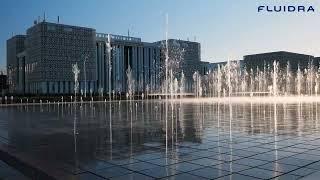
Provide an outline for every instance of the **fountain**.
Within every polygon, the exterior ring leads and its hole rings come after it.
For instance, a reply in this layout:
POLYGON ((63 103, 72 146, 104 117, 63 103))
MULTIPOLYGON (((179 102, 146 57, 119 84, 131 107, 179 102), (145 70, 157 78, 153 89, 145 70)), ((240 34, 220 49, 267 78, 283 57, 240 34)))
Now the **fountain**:
POLYGON ((288 96, 286 95, 291 95, 291 82, 292 76, 290 68, 290 64, 288 61, 287 65, 286 76, 286 82, 285 89, 286 87, 285 95, 288 96))
POLYGON ((78 76, 80 72, 79 68, 77 64, 78 63, 76 63, 72 65, 72 71, 74 75, 74 86, 75 102, 77 101, 76 94, 77 96, 77 92, 79 87, 78 76))
POLYGON ((202 96, 202 91, 201 80, 201 76, 197 70, 193 75, 193 78, 194 83, 193 85, 195 98, 196 97, 198 98, 202 96))
POLYGON ((93 91, 92 87, 91 89, 90 87, 90 95, 92 98, 93 91))
POLYGON ((184 97, 183 96, 185 92, 185 76, 183 71, 182 70, 180 82, 179 87, 180 85, 179 89, 180 97, 184 97))
MULTIPOLYGON (((303 69, 299 66, 295 72, 291 70, 291 66, 288 62, 286 67, 281 68, 278 61, 274 61, 272 65, 272 69, 269 67, 264 67, 262 71, 258 68, 249 70, 240 68, 239 62, 234 62, 228 61, 226 65, 220 65, 203 76, 196 71, 193 75, 193 81, 194 97, 208 97, 217 98, 246 96, 255 97, 264 97, 267 95, 271 95, 274 97, 295 96, 293 95, 304 96, 316 96, 319 92, 320 70, 314 66, 310 64, 307 68, 303 69), (295 78, 295 84, 291 83, 295 78)), ((181 89, 181 82, 180 87, 181 89)))
POLYGON ((134 92, 134 88, 135 80, 133 78, 132 71, 130 66, 128 66, 128 68, 126 72, 127 78, 127 99, 133 100, 132 99, 134 92))
POLYGON ((109 72, 108 77, 109 77, 108 81, 109 83, 108 87, 109 95, 108 93, 110 102, 111 100, 111 72, 112 70, 111 55, 112 48, 111 43, 111 38, 109 33, 108 36, 107 40, 106 45, 108 56, 108 74, 109 72))
POLYGON ((274 70, 273 71, 273 95, 276 96, 278 95, 278 86, 277 88, 278 82, 277 82, 278 80, 278 72, 279 74, 278 69, 279 63, 275 61, 274 60, 273 66, 274 70))
POLYGON ((145 89, 146 95, 147 98, 150 92, 150 86, 148 85, 146 85, 146 91, 145 89))
POLYGON ((88 56, 86 55, 85 55, 83 64, 83 68, 84 80, 84 95, 85 99, 87 95, 87 88, 86 73, 86 61, 88 60, 88 56))
POLYGON ((103 93, 104 89, 103 88, 99 88, 98 93, 99 91, 99 95, 102 101, 104 94, 103 93))
MULTIPOLYGON (((45 118, 36 123, 30 123, 36 116, 36 110, 23 116, 14 114, 23 112, 22 108, 14 111, 8 108, 4 108, 5 113, 12 114, 9 119, 20 118, 21 125, 27 126, 28 133, 31 127, 46 128, 34 135, 47 137, 47 128, 55 128, 50 133, 59 133, 58 139, 64 134, 68 137, 73 124, 74 150, 68 146, 61 146, 62 153, 56 156, 69 158, 71 149, 75 155, 75 162, 79 161, 86 169, 88 161, 95 163, 101 158, 108 165, 116 162, 120 153, 125 153, 123 158, 141 159, 140 154, 145 155, 145 149, 148 156, 163 157, 166 162, 169 156, 176 159, 185 151, 226 158, 230 157, 230 170, 234 158, 238 158, 236 153, 251 154, 250 149, 253 145, 258 147, 259 152, 270 151, 269 155, 278 155, 277 143, 293 142, 297 143, 281 147, 289 152, 294 145, 300 146, 304 141, 317 146, 317 141, 312 142, 309 138, 318 140, 318 110, 320 77, 320 69, 310 63, 307 68, 299 66, 296 71, 287 63, 283 68, 277 60, 263 67, 249 68, 242 68, 239 62, 230 60, 225 64, 202 74, 196 70, 193 75, 193 92, 194 98, 186 98, 189 86, 189 75, 179 69, 179 62, 183 61, 184 48, 177 45, 168 46, 168 28, 166 31, 164 72, 161 87, 154 87, 152 80, 143 90, 142 82, 144 77, 136 77, 141 81, 136 85, 135 75, 129 64, 126 70, 126 101, 110 101, 117 99, 117 92, 121 96, 121 89, 112 89, 111 79, 109 79, 109 87, 98 87, 99 102, 94 103, 93 88, 90 89, 91 102, 88 98, 88 103, 82 103, 87 92, 86 77, 84 89, 80 90, 81 96, 79 109, 75 103, 69 103, 61 106, 47 104, 43 104, 41 99, 39 111, 44 112, 48 111, 45 118), (149 100, 147 96, 152 96, 154 92, 159 93, 159 100, 149 100), (149 151, 147 145, 155 142, 159 145, 149 151), (135 101, 134 95, 138 88, 136 95, 143 99, 135 101), (253 140, 258 140, 265 143, 250 142, 253 140), (102 93, 109 93, 109 98, 102 93), (164 96, 165 100, 160 100, 164 96), (310 103, 300 103, 305 101, 310 103)), ((70 96, 71 102, 76 102, 79 85, 78 78, 80 71, 77 64, 73 64, 72 69, 74 76, 74 97, 70 96)), ((111 48, 109 35, 107 45, 109 78, 111 77, 111 48)), ((50 138, 43 138, 51 142, 45 145, 57 147, 57 141, 50 138)), ((65 138, 63 144, 67 144, 71 138, 65 138)), ((122 163, 129 162, 128 159, 121 159, 122 163)), ((41 148, 40 151, 48 151, 49 148, 41 148)), ((61 96, 62 103, 68 99, 61 96)), ((33 145, 34 139, 27 143, 33 145)), ((193 159, 187 160, 192 164, 193 159)), ((20 131, 19 127, 13 131, 20 131)), ((74 167, 79 167, 77 162, 74 167)), ((168 27, 168 15, 166 21, 168 27)))
POLYGON ((184 51, 185 53, 184 46, 186 45, 181 44, 176 40, 170 40, 170 44, 169 45, 168 34, 168 15, 166 15, 166 22, 165 39, 166 40, 161 43, 163 53, 165 56, 165 60, 160 69, 164 70, 162 72, 161 70, 160 78, 162 78, 162 82, 159 89, 155 88, 152 80, 150 84, 152 86, 146 86, 149 88, 146 88, 147 92, 147 96, 155 96, 159 95, 159 99, 161 95, 162 96, 165 96, 166 99, 171 98, 176 98, 181 92, 184 93, 185 91, 185 77, 180 67, 182 60, 183 62, 184 51), (182 92, 180 88, 181 86, 181 81, 183 85, 182 87, 183 89, 182 92), (149 93, 150 89, 152 91, 149 93), (179 84, 180 81, 180 86, 179 84))
POLYGON ((316 77, 315 82, 316 80, 315 87, 315 95, 317 96, 319 91, 319 87, 320 73, 319 75, 320 71, 320 67, 319 66, 317 73, 316 72, 316 77))
POLYGON ((299 95, 300 97, 301 93, 301 87, 302 81, 301 83, 302 79, 302 74, 300 68, 300 66, 298 66, 297 75, 296 80, 297 86, 296 90, 297 88, 297 95, 299 95))
POLYGON ((168 14, 166 14, 166 26, 165 41, 165 85, 164 83, 165 89, 165 96, 167 100, 168 90, 168 70, 169 66, 168 68, 169 54, 168 39, 168 14))

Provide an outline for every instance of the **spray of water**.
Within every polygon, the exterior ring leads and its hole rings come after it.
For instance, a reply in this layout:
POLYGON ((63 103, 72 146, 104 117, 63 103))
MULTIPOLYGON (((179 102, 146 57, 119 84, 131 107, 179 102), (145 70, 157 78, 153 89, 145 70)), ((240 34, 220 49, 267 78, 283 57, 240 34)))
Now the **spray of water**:
POLYGON ((75 64, 73 64, 72 67, 72 71, 74 75, 74 87, 75 101, 76 103, 76 98, 77 92, 79 88, 79 84, 78 79, 80 71, 80 70, 77 63, 75 64))

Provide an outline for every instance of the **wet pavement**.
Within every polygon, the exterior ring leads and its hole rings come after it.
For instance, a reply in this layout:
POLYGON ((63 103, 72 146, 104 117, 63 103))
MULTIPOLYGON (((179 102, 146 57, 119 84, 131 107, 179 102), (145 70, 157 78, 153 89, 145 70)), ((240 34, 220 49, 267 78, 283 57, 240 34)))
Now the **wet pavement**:
POLYGON ((0 112, 0 142, 30 158, 46 162, 52 166, 52 173, 58 171, 76 179, 205 179, 297 179, 310 176, 320 170, 320 118, 318 114, 320 104, 314 103, 288 104, 265 103, 261 104, 251 103, 236 104, 214 103, 189 103, 169 102, 153 100, 143 101, 125 101, 108 103, 80 104, 59 104, 1 107, 0 112))
POLYGON ((0 179, 7 180, 28 180, 30 179, 23 174, 14 168, 6 164, 5 162, 1 161, 0 162, 0 179))

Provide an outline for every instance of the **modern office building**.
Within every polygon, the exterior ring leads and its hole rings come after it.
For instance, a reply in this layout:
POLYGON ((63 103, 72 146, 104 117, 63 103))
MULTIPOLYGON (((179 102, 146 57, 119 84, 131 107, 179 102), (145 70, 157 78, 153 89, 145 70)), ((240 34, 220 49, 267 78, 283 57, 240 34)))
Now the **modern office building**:
POLYGON ((80 89, 86 83, 88 88, 94 88, 96 80, 95 47, 95 30, 90 28, 51 23, 43 21, 35 24, 27 30, 27 34, 15 36, 7 41, 7 47, 8 51, 7 62, 9 79, 10 93, 29 94, 68 94, 73 92, 74 86, 74 79, 72 71, 72 64, 77 63, 80 69, 81 69, 79 77, 80 89), (86 55, 88 57, 84 63, 85 57, 86 55), (83 69, 85 65, 86 67, 85 71, 83 69), (86 74, 84 77, 84 71, 86 74))
POLYGON ((127 85, 130 80, 135 92, 141 92, 151 90, 159 90, 161 82, 161 46, 156 43, 152 43, 142 42, 140 38, 100 33, 96 33, 96 29, 61 24, 42 21, 36 23, 28 29, 26 35, 18 35, 11 38, 7 41, 7 68, 11 93, 24 94, 69 94, 74 93, 74 75, 72 71, 72 65, 77 63, 80 71, 79 78, 79 87, 78 92, 97 93, 107 93, 111 91, 114 93, 125 93, 128 89, 127 85), (128 81, 127 73, 130 66, 132 76, 128 81), (108 47, 110 43, 111 49, 110 54, 108 47), (109 56, 111 60, 109 63, 109 56))
POLYGON ((130 83, 133 85, 132 90, 135 92, 141 92, 149 90, 154 90, 158 89, 161 83, 160 75, 160 48, 156 44, 150 43, 142 42, 140 38, 116 35, 97 33, 96 36, 96 46, 97 60, 96 64, 97 68, 97 78, 98 76, 97 86, 99 90, 108 93, 109 90, 118 93, 127 92, 128 88, 126 84, 130 83), (111 52, 109 57, 108 44, 111 44, 111 52), (109 65, 108 58, 111 58, 111 64, 109 65), (131 70, 130 76, 126 74, 131 70))
POLYGON ((73 64, 77 63, 80 70, 79 79, 79 89, 82 89, 86 85, 88 89, 95 88, 96 74, 95 55, 95 30, 91 28, 80 27, 46 22, 41 22, 28 29, 26 39, 26 51, 25 76, 26 81, 25 86, 25 93, 62 94, 72 93, 74 88, 74 76, 71 70, 73 64))
POLYGON ((24 35, 17 35, 7 40, 7 72, 9 79, 8 77, 9 91, 11 93, 15 93, 20 91, 19 86, 20 81, 21 83, 21 79, 19 77, 19 67, 21 67, 21 63, 19 60, 18 55, 22 53, 25 49, 25 42, 26 36, 24 35))
POLYGON ((0 92, 2 96, 5 94, 8 88, 7 79, 7 75, 6 75, 2 73, 0 75, 0 92))
POLYGON ((258 67, 261 71, 264 67, 272 67, 274 62, 275 61, 279 62, 279 68, 282 69, 286 68, 288 63, 289 63, 292 71, 295 72, 298 68, 299 65, 301 69, 307 68, 310 62, 311 64, 318 66, 319 61, 318 60, 318 59, 311 55, 301 54, 283 51, 279 51, 277 52, 273 52, 257 54, 249 55, 244 56, 244 66, 247 70, 251 70, 251 68, 254 72, 258 67))
POLYGON ((208 73, 210 69, 210 65, 213 64, 208 62, 202 61, 200 64, 200 68, 199 72, 201 75, 205 75, 208 74, 208 73))
MULTIPOLYGON (((96 33, 96 29, 60 24, 43 21, 36 23, 28 29, 26 35, 18 35, 11 38, 7 41, 7 62, 10 90, 11 93, 27 94, 69 94, 74 92, 74 75, 72 71, 72 65, 77 63, 80 70, 79 79, 79 92, 106 93, 122 93, 127 92, 129 80, 134 92, 153 91, 160 91, 164 75, 165 49, 164 41, 159 41, 154 43, 142 42, 140 38, 100 33, 96 33), (128 69, 131 69, 131 75, 127 78, 128 69)), ((168 39, 169 51, 169 56, 170 68, 174 69, 174 76, 179 79, 183 70, 186 78, 186 91, 192 91, 192 87, 193 81, 192 76, 195 71, 202 71, 200 57, 200 44, 196 42, 168 39)))
MULTIPOLYGON (((169 51, 168 55, 169 57, 169 69, 173 69, 175 73, 175 76, 179 79, 181 75, 182 71, 184 73, 185 77, 185 91, 188 92, 192 92, 193 90, 193 76, 194 72, 199 71, 197 72, 201 71, 201 47, 200 43, 196 42, 188 41, 173 39, 168 39, 168 45, 169 51)), ((164 40, 162 41, 155 42, 162 48, 161 58, 164 62, 165 56, 166 41, 164 40)))

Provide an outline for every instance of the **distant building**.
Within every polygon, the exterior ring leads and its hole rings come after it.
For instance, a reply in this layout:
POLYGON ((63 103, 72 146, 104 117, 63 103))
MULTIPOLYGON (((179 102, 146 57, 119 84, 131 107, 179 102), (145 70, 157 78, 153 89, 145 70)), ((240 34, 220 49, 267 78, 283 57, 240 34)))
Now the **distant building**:
POLYGON ((12 93, 20 91, 19 90, 18 84, 22 81, 19 78, 19 67, 21 67, 21 62, 18 57, 18 54, 22 53, 25 49, 25 42, 26 36, 24 35, 17 35, 7 40, 7 71, 9 79, 8 80, 9 88, 9 92, 12 93))
POLYGON ((290 67, 293 72, 297 70, 298 66, 302 69, 307 68, 310 62, 311 64, 318 66, 319 61, 318 60, 318 59, 311 55, 301 54, 283 51, 279 51, 277 52, 264 53, 258 54, 248 55, 244 56, 244 66, 249 72, 251 69, 255 72, 258 67, 261 71, 262 70, 266 67, 272 67, 274 62, 275 61, 279 62, 279 68, 282 69, 286 68, 288 63, 290 64, 290 67))
POLYGON ((1 73, 0 76, 0 92, 2 96, 5 94, 8 89, 7 79, 7 75, 5 75, 1 73))
POLYGON ((210 69, 210 64, 212 64, 212 63, 201 61, 199 73, 202 75, 204 75, 208 73, 210 69))
POLYGON ((314 57, 313 61, 313 65, 317 65, 315 66, 318 67, 319 70, 320 66, 320 57, 314 57))
MULTIPOLYGON (((221 61, 223 62, 210 63, 206 62, 208 63, 202 63, 203 67, 202 66, 203 70, 203 71, 207 72, 207 73, 211 71, 215 71, 219 68, 218 67, 222 68, 223 66, 227 65, 228 61, 221 61)), ((229 62, 235 63, 235 62, 240 64, 240 67, 242 70, 243 66, 243 60, 232 60, 229 62)))

